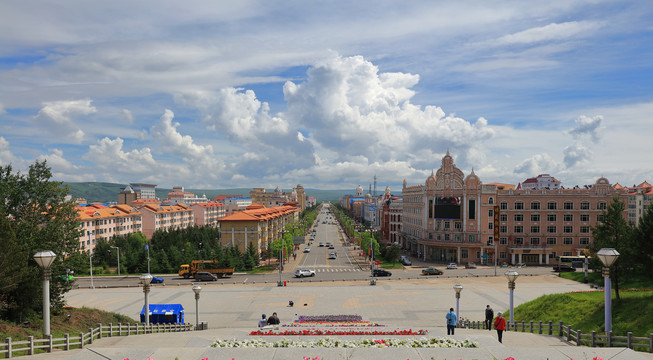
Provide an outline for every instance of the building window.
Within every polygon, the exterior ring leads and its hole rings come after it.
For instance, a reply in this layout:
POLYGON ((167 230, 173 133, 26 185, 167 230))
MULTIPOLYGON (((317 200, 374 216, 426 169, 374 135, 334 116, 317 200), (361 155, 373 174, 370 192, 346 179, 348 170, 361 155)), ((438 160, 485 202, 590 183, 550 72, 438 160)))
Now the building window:
POLYGON ((450 234, 445 234, 444 236, 444 240, 446 241, 450 241, 450 234))
POLYGON ((514 221, 518 222, 522 222, 523 220, 523 214, 514 214, 514 221))
POLYGON ((573 226, 564 226, 563 231, 563 232, 567 234, 572 233, 573 233, 573 226))
POLYGON ((500 244, 502 245, 506 245, 508 241, 506 237, 501 237, 500 240, 500 244))
POLYGON ((601 202, 597 203, 597 209, 600 210, 606 210, 607 208, 607 203, 605 202, 601 202))
POLYGON ((481 257, 480 253, 478 250, 476 253, 476 259, 480 259, 481 257))
POLYGON ((563 244, 566 245, 573 245, 573 238, 569 237, 565 237, 564 239, 563 237, 563 244))
POLYGON ((534 222, 539 222, 540 220, 540 214, 531 214, 531 221, 534 222))
MULTIPOLYGON (((603 222, 605 218, 604 214, 597 214, 597 222, 603 222)), ((640 213, 641 215, 641 211, 640 209, 640 213)))
POLYGON ((515 202, 514 205, 514 209, 517 210, 522 210, 524 209, 524 205, 523 202, 515 202))
POLYGON ((557 243, 557 238, 547 238, 546 241, 547 241, 547 245, 556 245, 557 243))
POLYGON ((557 203, 555 202, 548 202, 547 205, 547 209, 550 210, 557 210, 557 203))
POLYGON ((462 223, 460 222, 454 222, 454 228, 459 230, 462 229, 462 223))
POLYGON ((532 233, 536 233, 536 234, 540 232, 540 227, 538 226, 531 226, 530 228, 530 232, 532 233))
POLYGON ((533 246, 538 246, 540 243, 540 238, 539 238, 533 237, 535 238, 530 238, 530 244, 533 246))
POLYGON ((475 235, 473 234, 469 234, 468 237, 468 241, 471 242, 475 242, 475 235))
POLYGON ((581 214, 580 217, 580 221, 583 222, 589 222, 590 220, 590 215, 588 214, 581 214))
POLYGON ((489 197, 488 201, 490 205, 491 204, 494 204, 494 199, 493 197, 489 197))
POLYGON ((475 204, 475 199, 469 199, 468 204, 468 219, 473 220, 475 219, 475 211, 476 213, 475 204))
POLYGON ((507 226, 503 225, 501 226, 500 227, 500 233, 507 233, 507 226))
POLYGON ((589 245, 590 243, 590 238, 588 237, 583 237, 579 239, 579 244, 582 245, 589 245))
POLYGON ((493 224, 493 222, 489 222, 488 225, 488 229, 490 230, 494 229, 493 224))
POLYGON ((581 226, 580 229, 580 233, 581 233, 585 234, 590 233, 590 227, 588 226, 581 226))
POLYGON ((547 233, 556 233, 557 231, 557 227, 555 226, 547 226, 547 233))
POLYGON ((531 202, 530 205, 531 210, 540 210, 541 208, 541 206, 540 202, 531 202))
POLYGON ((566 251, 567 252, 563 252, 562 256, 571 256, 573 255, 572 252, 566 251))
POLYGON ((514 226, 514 233, 523 233, 523 226, 514 226))
POLYGON ((501 202, 500 205, 500 209, 503 210, 507 210, 508 208, 508 203, 506 202, 501 202))
POLYGON ((556 222, 557 220, 557 215, 555 214, 547 214, 547 221, 550 222, 556 222))
POLYGON ((449 221, 445 221, 444 224, 444 229, 450 229, 450 223, 449 221))
POLYGON ((551 259, 555 259, 557 256, 556 252, 551 252, 553 253, 549 254, 549 258, 551 259))
POLYGON ((521 246, 519 245, 523 245, 523 238, 520 237, 516 237, 514 241, 514 245, 521 246))
POLYGON ((492 217, 494 216, 494 212, 493 209, 489 209, 488 212, 488 217, 492 217))
POLYGON ((499 258, 504 259, 508 258, 507 257, 507 253, 505 252, 500 252, 499 254, 499 258))
POLYGON ((468 258, 468 249, 461 249, 461 258, 465 259, 468 258))
POLYGON ((500 221, 504 222, 508 221, 508 215, 506 214, 500 214, 500 221))
POLYGON ((563 220, 566 222, 572 222, 573 220, 573 214, 564 214, 563 216, 563 220))
POLYGON ((565 202, 564 205, 564 210, 573 210, 574 206, 573 207, 573 202, 565 202))

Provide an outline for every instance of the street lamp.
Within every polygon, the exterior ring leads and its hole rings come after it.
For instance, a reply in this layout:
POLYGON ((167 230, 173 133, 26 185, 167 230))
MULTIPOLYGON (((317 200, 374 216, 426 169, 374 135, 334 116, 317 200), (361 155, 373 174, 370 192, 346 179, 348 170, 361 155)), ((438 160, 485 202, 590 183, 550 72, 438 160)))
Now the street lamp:
POLYGON ((515 281, 519 275, 515 270, 508 270, 505 274, 505 275, 508 280, 508 284, 510 292, 510 323, 513 324, 514 322, 514 297, 515 281))
POLYGON ((199 305, 200 293, 202 289, 201 286, 197 285, 194 285, 192 289, 195 294, 196 306, 196 330, 199 330, 199 305))
POLYGON ((42 277, 43 281, 43 333, 46 337, 50 335, 50 298, 49 279, 51 274, 50 267, 57 255, 52 251, 48 250, 36 253, 33 257, 43 271, 42 277))
POLYGON ((89 256, 90 274, 91 283, 90 288, 93 289, 94 289, 93 276, 92 257, 92 249, 90 246, 90 240, 91 232, 89 231, 87 231, 89 242, 88 240, 89 246, 89 256))
POLYGON ((111 248, 113 248, 117 249, 117 253, 118 269, 118 276, 120 276, 120 248, 116 246, 111 246, 111 248))
POLYGON ((606 332, 611 332, 612 323, 611 308, 611 289, 610 268, 618 258, 620 254, 613 248, 603 248, 598 251, 597 255, 601 261, 603 265, 602 272, 604 279, 604 285, 605 329, 606 332))
POLYGON ((279 254, 279 277, 278 286, 283 286, 282 277, 283 257, 284 243, 285 229, 282 229, 281 244, 281 246, 279 254))
POLYGON ((142 274, 139 278, 142 284, 143 284, 144 300, 144 309, 145 325, 148 326, 150 325, 149 316, 149 300, 150 284, 152 279, 152 275, 148 273, 146 274, 142 274))
POLYGON ((463 289, 463 286, 459 284, 457 284, 452 287, 454 288, 456 295, 456 313, 459 319, 461 318, 460 316, 459 307, 460 295, 463 289))

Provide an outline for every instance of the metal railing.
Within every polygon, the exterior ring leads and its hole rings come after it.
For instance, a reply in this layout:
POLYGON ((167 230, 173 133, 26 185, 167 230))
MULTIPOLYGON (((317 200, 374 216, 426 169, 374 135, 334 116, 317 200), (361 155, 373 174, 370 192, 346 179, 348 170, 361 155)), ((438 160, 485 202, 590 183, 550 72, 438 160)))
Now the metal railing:
POLYGON ((98 325, 96 328, 89 328, 89 332, 81 333, 77 336, 70 336, 70 334, 65 334, 63 338, 55 338, 51 335, 44 339, 40 339, 29 336, 27 340, 21 341, 13 341, 11 337, 7 337, 4 343, 0 343, 0 357, 9 358, 16 356, 33 355, 40 352, 51 352, 56 349, 67 351, 73 349, 80 349, 96 340, 105 337, 137 335, 157 333, 176 332, 180 332, 198 330, 205 330, 209 327, 207 323, 202 322, 196 326, 190 323, 180 324, 151 324, 148 326, 138 323, 98 325))
MULTIPOLYGON (((646 351, 653 354, 653 333, 650 333, 648 337, 634 337, 631 331, 624 336, 618 336, 609 331, 604 334, 599 334, 595 331, 588 333, 584 333, 579 329, 573 330, 571 325, 564 325, 562 321, 555 324, 551 321, 545 322, 540 321, 536 322, 532 321, 527 322, 522 320, 521 322, 508 323, 507 331, 524 332, 528 332, 543 335, 550 335, 557 336, 564 339, 568 342, 572 342, 579 346, 583 345, 593 347, 625 347, 639 351, 646 351)), ((470 321, 462 318, 457 327, 475 329, 487 329, 484 321, 470 321)))

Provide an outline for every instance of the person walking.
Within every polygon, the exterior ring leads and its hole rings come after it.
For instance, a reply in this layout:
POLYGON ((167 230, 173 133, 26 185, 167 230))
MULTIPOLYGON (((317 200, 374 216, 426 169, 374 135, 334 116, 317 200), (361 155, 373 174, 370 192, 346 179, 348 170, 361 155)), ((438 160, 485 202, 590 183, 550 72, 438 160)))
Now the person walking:
POLYGON ((258 326, 259 328, 263 328, 263 327, 267 326, 266 314, 262 314, 262 318, 258 320, 258 326))
POLYGON ((485 312, 485 325, 490 332, 492 328, 492 322, 494 318, 494 314, 493 309, 489 306, 491 305, 487 305, 485 312))
POLYGON ((447 334, 450 335, 454 335, 454 331, 457 324, 457 316, 453 308, 450 308, 450 310, 447 314, 446 316, 447 324, 447 334))
POLYGON ((506 331, 506 321, 501 312, 498 312, 497 317, 494 322, 494 326, 497 331, 498 339, 499 342, 502 343, 502 334, 505 329, 506 331))

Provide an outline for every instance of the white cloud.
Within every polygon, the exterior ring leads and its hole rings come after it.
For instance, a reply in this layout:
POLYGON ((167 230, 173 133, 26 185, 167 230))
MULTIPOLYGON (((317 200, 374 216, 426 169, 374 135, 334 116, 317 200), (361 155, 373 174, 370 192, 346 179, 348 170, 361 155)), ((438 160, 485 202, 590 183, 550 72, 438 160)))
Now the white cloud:
POLYGON ((41 155, 37 157, 37 160, 42 161, 46 160, 48 165, 52 170, 54 174, 61 174, 74 173, 80 170, 80 167, 73 164, 64 158, 63 151, 59 149, 51 149, 49 154, 41 155))
POLYGON ((15 157, 13 155, 10 150, 10 145, 9 143, 4 137, 0 136, 0 166, 5 166, 10 164, 14 161, 15 157))
POLYGON ((130 110, 125 109, 121 109, 121 114, 124 120, 129 124, 133 124, 134 122, 134 118, 130 110))
POLYGON ((546 153, 537 154, 523 161, 515 167, 514 172, 516 174, 529 177, 534 176, 545 173, 555 174, 559 167, 556 162, 546 153))
POLYGON ((88 115, 97 112, 96 108, 92 106, 90 98, 83 100, 45 102, 35 118, 39 126, 43 126, 44 130, 78 143, 82 141, 84 133, 73 121, 76 116, 88 115))
POLYGON ((563 160, 566 167, 568 168, 572 168, 577 165, 588 162, 592 157, 592 153, 589 149, 585 147, 580 144, 576 143, 567 147, 563 150, 564 158, 563 160))
POLYGON ((575 120, 576 127, 568 131, 576 138, 580 137, 583 135, 587 135, 595 142, 597 142, 599 138, 598 130, 600 129, 603 120, 603 116, 597 115, 599 116, 590 117, 582 115, 575 120))
POLYGON ((6 111, 3 105, 3 104, 0 103, 0 115, 2 115, 6 114, 6 111))
POLYGON ((106 173, 112 173, 110 172, 133 174, 135 176, 145 176, 160 172, 162 169, 154 159, 149 148, 136 149, 126 152, 122 149, 124 142, 120 137, 113 140, 106 137, 98 141, 98 145, 90 145, 89 150, 82 158, 91 161, 95 164, 95 168, 106 173))
POLYGON ((503 36, 497 40, 498 43, 507 44, 528 44, 549 41, 565 40, 576 37, 587 37, 593 35, 594 32, 602 26, 599 23, 590 21, 572 21, 563 23, 552 23, 544 26, 536 27, 515 33, 503 36))

